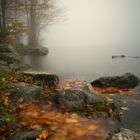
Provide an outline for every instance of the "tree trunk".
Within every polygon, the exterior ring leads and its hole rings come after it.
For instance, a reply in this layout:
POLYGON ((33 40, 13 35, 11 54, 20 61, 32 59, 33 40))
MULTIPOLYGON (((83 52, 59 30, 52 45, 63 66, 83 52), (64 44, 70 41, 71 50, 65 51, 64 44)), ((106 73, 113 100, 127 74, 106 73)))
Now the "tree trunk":
POLYGON ((1 21, 2 27, 1 25, 2 29, 2 32, 6 32, 6 10, 7 0, 1 0, 1 15, 2 13, 1 17, 1 21))
POLYGON ((2 32, 2 26, 1 19, 1 15, 0 17, 0 32, 2 32))
POLYGON ((30 46, 34 48, 37 47, 38 47, 38 39, 37 32, 37 28, 36 19, 37 21, 36 16, 36 7, 37 1, 35 0, 31 0, 30 7, 31 11, 30 16, 30 35, 29 39, 30 37, 29 44, 30 46))

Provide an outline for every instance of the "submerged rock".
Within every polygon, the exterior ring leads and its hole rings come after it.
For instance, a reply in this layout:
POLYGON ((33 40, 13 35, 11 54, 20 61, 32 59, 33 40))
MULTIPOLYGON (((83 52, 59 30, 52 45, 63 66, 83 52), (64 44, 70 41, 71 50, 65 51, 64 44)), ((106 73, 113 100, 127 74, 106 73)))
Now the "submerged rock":
POLYGON ((136 87, 139 83, 140 82, 139 78, 134 75, 131 73, 126 73, 120 76, 114 76, 110 77, 112 76, 108 77, 102 77, 92 82, 91 83, 92 86, 103 88, 111 87, 126 88, 132 88, 136 87))
POLYGON ((55 96, 55 101, 57 105, 61 107, 62 106, 63 106, 68 110, 70 110, 74 108, 77 109, 83 108, 85 104, 91 104, 103 102, 104 98, 103 100, 103 97, 102 97, 90 92, 88 89, 82 88, 74 88, 70 89, 62 91, 55 96))
POLYGON ((37 86, 24 83, 16 83, 18 84, 14 84, 14 88, 11 92, 10 96, 9 97, 12 103, 16 106, 17 106, 22 103, 29 103, 33 101, 33 100, 37 100, 43 93, 43 89, 42 88, 37 86))
POLYGON ((22 132, 11 135, 7 140, 36 140, 36 138, 40 135, 42 131, 31 131, 27 132, 22 132))
POLYGON ((25 72, 21 72, 25 75, 30 76, 35 80, 39 81, 44 85, 48 85, 49 87, 54 86, 56 86, 58 84, 59 80, 58 76, 55 74, 45 72, 33 71, 23 71, 25 72))
POLYGON ((137 133, 128 129, 120 128, 122 129, 117 130, 119 131, 109 133, 109 135, 107 139, 108 140, 140 140, 140 134, 137 133))

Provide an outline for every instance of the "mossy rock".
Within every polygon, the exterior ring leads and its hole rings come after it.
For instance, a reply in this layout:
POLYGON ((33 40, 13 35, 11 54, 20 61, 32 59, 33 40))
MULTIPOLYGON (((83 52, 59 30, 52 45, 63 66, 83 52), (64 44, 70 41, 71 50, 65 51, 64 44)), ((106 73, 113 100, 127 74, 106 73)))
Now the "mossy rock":
POLYGON ((41 85, 46 85, 50 87, 53 87, 57 85, 59 81, 59 79, 57 75, 55 74, 45 72, 31 71, 25 71, 21 73, 27 76, 29 76, 33 78, 33 80, 38 81, 39 81, 41 85))

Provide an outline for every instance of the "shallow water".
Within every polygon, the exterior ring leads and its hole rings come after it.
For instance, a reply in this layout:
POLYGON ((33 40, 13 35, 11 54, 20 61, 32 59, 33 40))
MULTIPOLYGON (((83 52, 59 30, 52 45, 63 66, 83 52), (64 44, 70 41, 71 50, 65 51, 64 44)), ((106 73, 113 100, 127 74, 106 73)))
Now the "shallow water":
MULTIPOLYGON (((55 73, 59 76, 60 80, 71 79, 77 79, 86 80, 89 82, 90 82, 102 76, 110 76, 119 75, 123 74, 127 72, 130 72, 134 74, 139 77, 140 77, 140 59, 132 58, 122 58, 112 59, 110 54, 103 55, 103 57, 101 53, 101 56, 94 56, 94 51, 93 54, 87 52, 88 58, 85 57, 84 59, 82 56, 79 58, 74 58, 70 56, 73 54, 69 54, 69 52, 65 52, 66 54, 64 55, 60 53, 58 53, 59 51, 59 49, 55 48, 50 48, 50 52, 49 52, 48 56, 39 58, 35 56, 36 57, 33 57, 31 62, 30 63, 34 69, 42 71, 45 71, 55 73), (74 59, 80 59, 79 61, 74 59), (89 57, 91 57, 89 60, 88 56, 89 57)), ((79 53, 77 52, 75 52, 78 57, 79 53)))
POLYGON ((123 110, 123 114, 121 118, 121 122, 118 122, 118 127, 122 127, 127 128, 131 130, 133 130, 140 133, 140 108, 139 110, 140 102, 140 89, 138 90, 136 90, 131 93, 126 94, 122 95, 115 95, 111 97, 115 100, 116 103, 119 102, 120 107, 126 107, 126 110, 123 110))

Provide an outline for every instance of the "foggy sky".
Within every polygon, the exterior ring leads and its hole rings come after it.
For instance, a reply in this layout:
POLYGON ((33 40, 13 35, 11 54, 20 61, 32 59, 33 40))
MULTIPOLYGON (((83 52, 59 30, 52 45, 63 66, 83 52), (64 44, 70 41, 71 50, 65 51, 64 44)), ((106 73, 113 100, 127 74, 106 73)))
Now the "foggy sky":
POLYGON ((55 43, 60 47, 60 46, 64 46, 69 47, 69 45, 75 47, 86 46, 84 47, 93 46, 104 47, 106 50, 106 47, 110 47, 123 46, 122 51, 125 51, 125 47, 129 47, 130 50, 132 46, 134 48, 135 48, 139 47, 140 41, 139 37, 140 35, 140 10, 139 6, 140 4, 140 0, 59 0, 58 3, 59 7, 63 7, 65 14, 64 20, 63 22, 59 22, 49 28, 49 35, 47 41, 46 39, 46 43, 52 46, 56 46, 55 43))

